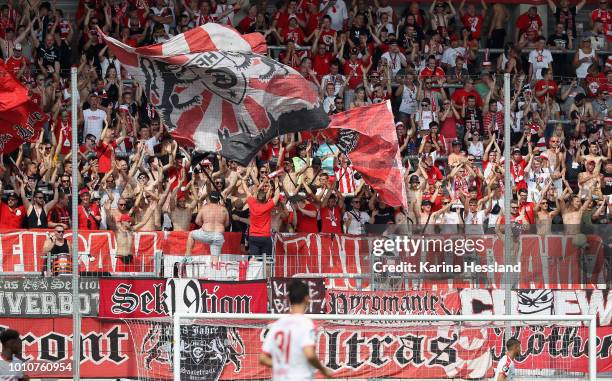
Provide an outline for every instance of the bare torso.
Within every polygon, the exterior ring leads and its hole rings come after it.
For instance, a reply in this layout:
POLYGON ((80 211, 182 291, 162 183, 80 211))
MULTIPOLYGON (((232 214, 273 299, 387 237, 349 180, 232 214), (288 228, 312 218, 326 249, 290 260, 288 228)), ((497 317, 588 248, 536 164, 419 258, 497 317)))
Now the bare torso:
POLYGON ((199 219, 203 222, 201 227, 203 231, 210 232, 224 232, 225 230, 226 221, 228 221, 228 215, 227 210, 225 207, 218 204, 205 204, 200 210, 199 214, 199 219))

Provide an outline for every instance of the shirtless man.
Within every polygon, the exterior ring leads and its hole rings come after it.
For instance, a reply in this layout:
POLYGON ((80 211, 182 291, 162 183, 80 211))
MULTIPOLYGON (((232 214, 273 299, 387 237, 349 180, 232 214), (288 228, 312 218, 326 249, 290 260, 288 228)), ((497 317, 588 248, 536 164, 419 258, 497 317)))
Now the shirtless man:
POLYGON ((164 211, 169 214, 172 222, 173 230, 176 231, 189 231, 190 229, 191 221, 194 210, 197 204, 197 200, 192 200, 191 202, 187 202, 185 193, 177 195, 179 187, 176 187, 168 204, 164 211))
POLYGON ((591 142, 588 147, 588 154, 584 155, 584 147, 581 149, 577 159, 581 163, 585 163, 589 161, 593 161, 597 162, 606 159, 606 157, 601 155, 599 145, 595 142, 591 142))
POLYGON ((488 40, 487 47, 494 49, 503 49, 506 33, 505 28, 508 22, 509 18, 509 13, 505 5, 496 2, 493 6, 493 14, 491 18, 490 28, 488 34, 488 40))
POLYGON ((287 197, 291 197, 297 193, 299 187, 298 182, 298 175, 295 170, 293 162, 289 159, 284 159, 283 164, 283 169, 285 173, 284 174, 281 181, 282 187, 287 197))
POLYGON ((158 209, 159 201, 160 201, 155 193, 151 191, 144 190, 143 192, 138 195, 134 204, 133 212, 135 221, 138 223, 145 221, 145 215, 150 214, 154 217, 149 219, 148 219, 146 223, 141 227, 142 231, 151 231, 158 230, 158 224, 156 223, 156 219, 153 213, 158 209))
POLYGON ((549 146, 544 152, 541 156, 543 159, 548 161, 548 166, 551 173, 551 177, 554 182, 553 186, 554 185, 560 193, 562 190, 562 178, 566 171, 565 166, 565 153, 561 146, 561 139, 556 136, 552 136, 549 141, 549 146))
POLYGON ((133 259, 132 249, 134 236, 134 232, 138 231, 149 222, 152 216, 153 211, 151 210, 140 223, 134 225, 131 217, 127 214, 125 214, 120 217, 119 224, 115 226, 115 235, 117 247, 116 252, 117 258, 127 265, 131 263, 133 259))
POLYGON ((553 183, 549 180, 544 187, 541 193, 543 196, 535 204, 534 210, 537 232, 539 235, 551 234, 552 228, 552 221, 554 217, 558 215, 560 210, 558 200, 555 200, 557 206, 554 210, 549 210, 549 204, 548 200, 545 196, 553 183))
POLYGON ((565 198, 571 194, 571 188, 567 187, 559 201, 559 208, 567 234, 579 234, 583 212, 588 209, 592 201, 592 192, 588 193, 585 201, 582 203, 578 195, 572 194, 570 203, 566 205, 565 198))
POLYGON ((590 193, 599 195, 600 191, 597 185, 601 183, 601 179, 600 168, 601 160, 597 164, 595 160, 588 160, 586 163, 586 171, 579 173, 578 178, 579 196, 583 197, 590 193))
POLYGON ((229 225, 229 215, 227 209, 220 203, 221 199, 221 194, 216 191, 212 191, 208 197, 209 203, 202 206, 196 218, 196 224, 201 225, 200 229, 190 232, 188 237, 185 258, 186 263, 191 261, 191 254, 195 240, 206 243, 210 245, 210 251, 212 258, 212 264, 216 264, 219 259, 224 241, 224 231, 229 225))

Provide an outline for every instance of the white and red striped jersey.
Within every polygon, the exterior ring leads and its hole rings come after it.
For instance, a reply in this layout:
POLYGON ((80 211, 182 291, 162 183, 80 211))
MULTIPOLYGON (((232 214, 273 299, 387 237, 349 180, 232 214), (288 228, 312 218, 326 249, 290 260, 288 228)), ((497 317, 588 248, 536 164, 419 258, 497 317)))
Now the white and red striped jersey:
POLYGON ((272 381, 304 381, 313 379, 314 369, 310 364, 304 354, 303 348, 316 345, 316 334, 314 322, 302 314, 291 314, 283 317, 271 325, 270 329, 264 340, 262 351, 266 354, 271 356, 273 361, 272 376, 272 381))
POLYGON ((344 196, 349 195, 354 195, 359 185, 359 181, 355 180, 354 175, 356 172, 350 164, 348 167, 340 167, 335 170, 335 176, 338 183, 340 193, 344 196))
POLYGON ((497 366, 495 374, 493 381, 499 381, 499 375, 504 374, 506 381, 512 381, 514 377, 515 373, 515 362, 506 355, 504 355, 500 360, 497 366))

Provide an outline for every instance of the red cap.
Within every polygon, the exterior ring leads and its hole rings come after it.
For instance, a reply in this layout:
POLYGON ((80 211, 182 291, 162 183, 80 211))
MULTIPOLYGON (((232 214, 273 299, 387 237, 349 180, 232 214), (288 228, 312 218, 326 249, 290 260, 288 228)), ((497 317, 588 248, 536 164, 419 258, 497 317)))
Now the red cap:
POLYGON ((453 33, 450 37, 450 40, 453 41, 458 41, 460 40, 458 35, 454 34, 453 33))
POLYGON ((90 193, 88 188, 84 188, 79 191, 79 195, 89 194, 90 193))

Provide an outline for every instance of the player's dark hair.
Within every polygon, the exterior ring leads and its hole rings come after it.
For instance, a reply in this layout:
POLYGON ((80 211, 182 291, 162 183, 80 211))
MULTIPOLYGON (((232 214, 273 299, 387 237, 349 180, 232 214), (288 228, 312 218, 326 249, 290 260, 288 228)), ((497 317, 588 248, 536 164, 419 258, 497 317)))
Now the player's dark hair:
POLYGON ((18 331, 12 329, 8 329, 0 333, 0 343, 5 344, 10 341, 19 339, 20 335, 19 335, 18 331))
POLYGON ((521 344, 520 343, 519 340, 515 339, 516 338, 510 338, 506 343, 506 350, 510 350, 514 347, 521 344))
POLYGON ((309 294, 309 290, 307 285, 303 282, 299 280, 293 280, 288 286, 289 301, 291 305, 294 305, 303 303, 305 299, 309 294))

